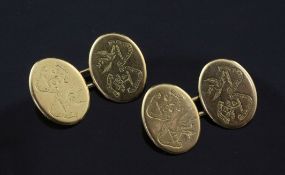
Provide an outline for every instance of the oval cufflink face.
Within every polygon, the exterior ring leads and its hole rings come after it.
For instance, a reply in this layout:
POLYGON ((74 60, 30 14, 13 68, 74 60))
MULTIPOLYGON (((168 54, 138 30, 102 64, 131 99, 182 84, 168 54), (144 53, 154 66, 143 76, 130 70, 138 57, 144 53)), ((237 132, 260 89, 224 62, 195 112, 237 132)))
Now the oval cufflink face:
POLYGON ((239 128, 247 124, 253 117, 256 110, 257 104, 257 96, 256 89, 254 83, 252 79, 248 73, 241 65, 234 61, 230 60, 223 59, 219 59, 211 62, 206 65, 203 69, 200 75, 199 80, 199 87, 198 85, 200 99, 204 108, 208 114, 213 120, 215 122, 222 127, 234 129, 235 128, 239 128))
POLYGON ((143 56, 140 50, 136 44, 129 38, 123 35, 117 34, 107 34, 99 37, 94 43, 91 49, 89 57, 89 67, 92 79, 94 83, 104 96, 109 99, 116 102, 128 102, 133 100, 141 94, 144 88, 146 80, 147 73, 145 61, 143 56))
POLYGON ((89 107, 89 103, 90 99, 89 91, 86 85, 85 81, 77 69, 69 63, 65 61, 59 59, 53 58, 46 58, 35 63, 32 68, 30 74, 29 80, 29 84, 30 92, 35 103, 41 112, 49 119, 59 124, 68 125, 74 124, 78 122, 83 118, 89 107))
POLYGON ((200 131, 200 121, 197 109, 193 101, 189 95, 185 91, 178 87, 174 85, 166 84, 160 84, 149 89, 145 95, 143 101, 141 111, 142 119, 144 127, 149 136, 156 146, 169 153, 177 154, 185 152, 189 150, 196 144, 199 137, 200 131))

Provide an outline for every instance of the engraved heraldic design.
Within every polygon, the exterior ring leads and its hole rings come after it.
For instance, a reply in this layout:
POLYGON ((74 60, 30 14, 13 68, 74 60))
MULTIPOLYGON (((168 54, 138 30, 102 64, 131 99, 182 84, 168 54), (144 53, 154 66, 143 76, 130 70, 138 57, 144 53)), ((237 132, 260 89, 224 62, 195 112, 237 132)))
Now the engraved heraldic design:
POLYGON ((82 89, 73 84, 72 78, 69 74, 67 69, 60 65, 46 65, 40 69, 39 76, 35 83, 35 88, 39 91, 43 93, 48 93, 54 96, 49 108, 49 111, 52 116, 57 117, 72 118, 78 116, 77 110, 73 108, 82 103, 87 101, 81 98, 82 89))
POLYGON ((221 120, 227 124, 229 124, 231 120, 237 120, 241 121, 246 118, 250 110, 253 106, 253 101, 252 97, 246 94, 240 93, 239 94, 238 89, 241 85, 243 81, 244 77, 243 72, 237 68, 225 66, 218 66, 217 78, 214 77, 203 80, 208 83, 207 91, 207 95, 211 98, 212 101, 217 101, 217 115, 221 120))
POLYGON ((146 115, 150 118, 159 122, 160 122, 161 126, 158 132, 157 137, 158 142, 162 145, 171 147, 177 149, 183 148, 183 143, 192 137, 191 136, 195 134, 192 122, 192 119, 185 109, 183 102, 183 97, 175 91, 172 90, 167 92, 160 92, 155 94, 151 99, 149 104, 146 109, 146 115))
POLYGON ((99 57, 96 66, 100 69, 102 74, 106 74, 106 86, 109 92, 110 92, 117 98, 121 96, 121 93, 128 93, 130 94, 135 92, 138 88, 143 77, 142 71, 133 67, 125 65, 133 54, 133 48, 131 44, 127 42, 123 42, 119 40, 110 40, 107 45, 111 48, 109 52, 105 50, 99 51, 96 53, 99 57))

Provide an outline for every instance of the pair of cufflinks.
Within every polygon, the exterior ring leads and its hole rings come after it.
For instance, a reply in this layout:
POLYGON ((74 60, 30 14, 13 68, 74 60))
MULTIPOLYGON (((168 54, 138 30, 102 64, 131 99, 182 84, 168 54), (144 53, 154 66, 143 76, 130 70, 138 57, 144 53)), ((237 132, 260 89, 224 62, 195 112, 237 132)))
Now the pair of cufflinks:
POLYGON ((248 73, 241 65, 234 61, 225 59, 218 59, 208 63, 202 70, 199 79, 198 86, 199 96, 192 98, 184 90, 177 86, 169 84, 163 84, 157 85, 149 89, 144 97, 142 105, 141 112, 144 127, 148 135, 156 146, 169 153, 177 154, 186 152, 192 148, 197 143, 200 133, 200 117, 207 114, 216 124, 224 128, 233 129, 242 127, 248 123, 253 117, 255 113, 257 105, 257 98, 256 89, 252 79, 248 73), (204 110, 198 111, 196 104, 200 104, 204 110))
MULTIPOLYGON (((200 129, 200 116, 207 114, 217 124, 223 127, 232 129, 241 127, 245 125, 253 118, 257 105, 257 96, 254 83, 247 71, 235 61, 224 59, 217 59, 207 64, 203 69, 200 75, 198 84, 199 96, 192 98, 182 89, 177 86, 169 84, 162 84, 154 86, 147 91, 144 97, 141 110, 141 114, 144 127, 148 135, 155 145, 167 152, 176 154, 185 152, 189 150, 196 144, 199 137, 200 129), (201 102, 204 111, 198 111, 195 103, 201 102)), ((113 33, 100 36, 94 43, 90 51, 89 58, 89 68, 79 72, 74 66, 67 62, 56 58, 49 58, 43 59, 35 63, 31 70, 29 80, 29 84, 31 95, 36 105, 45 117, 58 124, 69 125, 75 124, 82 120, 88 110, 90 101, 89 88, 96 86, 99 90, 106 98, 115 102, 128 102, 133 100, 139 96, 143 91, 145 86, 147 74, 146 65, 143 55, 137 45, 129 38, 123 35, 113 33)))
POLYGON ((30 92, 36 105, 45 116, 52 121, 64 125, 70 125, 75 124, 82 120, 88 110, 90 101, 89 88, 96 86, 105 97, 115 102, 128 102, 133 100, 140 95, 143 91, 146 81, 147 72, 144 58, 138 46, 129 38, 123 35, 117 34, 106 34, 97 38, 91 48, 89 56, 89 68, 79 71, 69 63, 60 59, 54 58, 48 58, 40 60, 34 64, 30 72, 29 83, 30 92))

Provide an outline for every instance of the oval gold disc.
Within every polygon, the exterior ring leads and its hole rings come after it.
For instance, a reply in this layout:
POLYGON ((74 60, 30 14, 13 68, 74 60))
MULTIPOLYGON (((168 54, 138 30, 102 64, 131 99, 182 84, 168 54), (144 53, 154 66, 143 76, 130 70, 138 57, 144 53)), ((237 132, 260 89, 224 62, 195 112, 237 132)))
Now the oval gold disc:
POLYGON ((59 59, 53 58, 46 58, 35 63, 32 68, 30 74, 29 80, 29 84, 30 92, 34 101, 36 105, 43 114, 49 119, 57 123, 65 125, 69 125, 74 124, 78 122, 83 118, 89 107, 90 96, 89 95, 89 91, 86 85, 85 81, 77 69, 69 63, 65 61, 59 59))
POLYGON ((183 90, 177 86, 168 84, 160 84, 149 89, 145 95, 143 101, 141 111, 142 118, 143 124, 149 136, 156 146, 169 153, 177 154, 185 152, 191 149, 197 142, 200 132, 200 121, 198 112, 196 107, 193 101, 189 95, 183 90))
POLYGON ((91 49, 89 57, 89 67, 92 79, 94 83, 104 96, 109 99, 116 102, 128 102, 133 100, 140 95, 144 88, 146 80, 147 73, 146 72, 146 67, 144 58, 140 50, 136 44, 129 38, 123 35, 113 33, 100 36, 94 43, 91 49))
POLYGON ((203 69, 200 75, 199 80, 199 87, 198 85, 200 99, 202 104, 204 108, 208 114, 213 120, 215 122, 222 127, 234 129, 235 128, 239 128, 247 124, 253 117, 256 110, 257 104, 257 96, 256 89, 254 83, 252 79, 248 73, 241 65, 234 61, 230 60, 223 59, 219 59, 211 62, 206 65, 203 69))

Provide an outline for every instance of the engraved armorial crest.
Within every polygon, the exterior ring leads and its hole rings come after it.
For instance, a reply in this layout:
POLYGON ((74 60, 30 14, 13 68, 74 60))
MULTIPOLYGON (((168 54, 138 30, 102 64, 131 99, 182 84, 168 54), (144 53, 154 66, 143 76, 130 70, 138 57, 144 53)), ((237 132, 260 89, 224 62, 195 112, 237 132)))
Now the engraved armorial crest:
POLYGON ((125 36, 117 34, 108 34, 100 37, 95 41, 90 52, 89 66, 92 77, 95 84, 105 97, 117 102, 122 102, 129 101, 137 97, 142 91, 144 87, 146 79, 146 69, 144 59, 139 49, 132 40, 125 36))
POLYGON ((30 89, 33 99, 38 107, 45 116, 49 119, 58 123, 67 125, 76 123, 80 121, 86 113, 89 106, 89 92, 84 80, 80 73, 70 64, 62 60, 53 58, 46 58, 34 64, 30 74, 30 89))
POLYGON ((183 99, 180 95, 173 90, 164 93, 160 93, 156 94, 152 97, 149 105, 147 106, 146 111, 147 116, 153 119, 159 120, 163 124, 158 134, 158 141, 163 145, 170 146, 174 148, 181 148, 184 141, 190 138, 194 134, 192 130, 191 120, 188 114, 186 113, 181 104, 183 99))
POLYGON ((218 66, 217 77, 212 77, 204 80, 208 85, 207 95, 212 96, 212 101, 218 100, 217 107, 217 116, 222 119, 225 123, 229 124, 231 120, 238 120, 242 121, 247 116, 249 111, 252 107, 253 103, 252 97, 246 94, 238 93, 238 88, 242 82, 244 76, 241 70, 237 68, 224 66, 218 66))
POLYGON ((97 38, 92 46, 89 56, 89 68, 83 70, 79 72, 76 68, 67 62, 56 58, 47 58, 39 61, 34 64, 31 70, 29 78, 29 86, 32 97, 36 105, 43 114, 49 119, 57 123, 65 125, 69 125, 77 123, 83 118, 89 107, 89 88, 96 86, 105 97, 116 102, 128 102, 133 100, 141 94, 144 88, 147 74, 144 58, 138 46, 129 38, 123 35, 111 33, 103 35, 97 38))
POLYGON ((98 55, 98 60, 97 67, 102 70, 101 74, 107 74, 106 82, 108 90, 116 97, 120 97, 122 93, 133 93, 137 90, 140 83, 143 77, 143 74, 141 70, 125 65, 133 53, 133 48, 131 44, 126 42, 123 42, 119 40, 111 40, 107 42, 110 47, 110 53, 106 50, 99 51, 95 54, 98 55), (116 71, 116 74, 112 73, 116 71))
POLYGON ((192 98, 184 91, 180 88, 176 86, 168 84, 161 84, 153 87, 148 90, 144 97, 141 110, 142 119, 144 127, 148 135, 156 146, 170 153, 176 154, 185 152, 192 148, 196 143, 198 139, 200 131, 200 124, 199 117, 208 114, 212 120, 222 127, 234 129, 239 128, 245 125, 253 118, 257 105, 257 96, 255 86, 250 76, 243 67, 234 61, 223 59, 218 59, 206 64, 200 75, 198 88, 199 96, 192 98), (197 108, 194 101, 205 109, 198 112, 197 108))
POLYGON ((142 108, 142 115, 145 127, 149 135, 156 144, 160 147, 172 153, 180 153, 184 152, 192 147, 196 143, 199 133, 200 129, 198 117, 198 113, 195 107, 188 107, 194 104, 189 97, 185 96, 185 92, 181 89, 175 86, 163 84, 164 85, 158 85, 150 89, 145 96, 142 108))
POLYGON ((229 128, 238 128, 243 126, 249 122, 252 118, 255 112, 257 104, 257 99, 256 90, 253 82, 250 76, 243 67, 234 61, 223 59, 219 59, 211 62, 206 65, 203 69, 200 75, 199 82, 199 95, 203 106, 206 111, 211 118, 218 124, 224 127, 229 128))
POLYGON ((70 77, 67 70, 62 66, 58 65, 52 66, 54 65, 45 65, 39 73, 39 78, 34 81, 36 81, 35 88, 43 93, 47 93, 54 94, 54 98, 52 103, 50 104, 49 111, 54 117, 62 117, 67 118, 78 117, 78 113, 74 107, 87 100, 82 98, 82 89, 78 88, 72 84, 72 81, 70 81, 70 77))
POLYGON ((169 91, 168 93, 160 93, 160 92, 156 94, 152 97, 149 105, 147 106, 146 113, 148 117, 156 119, 161 121, 165 121, 171 119, 171 115, 172 116, 176 113, 181 112, 183 109, 181 105, 180 97, 175 95, 173 92, 169 91))

